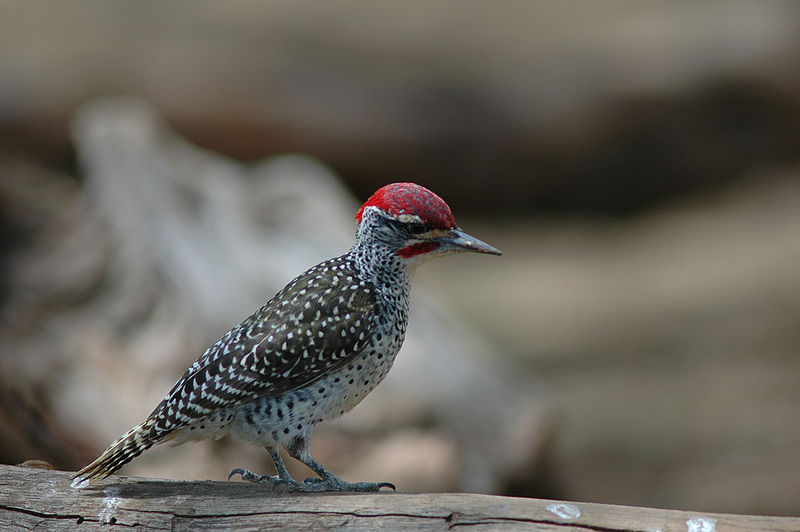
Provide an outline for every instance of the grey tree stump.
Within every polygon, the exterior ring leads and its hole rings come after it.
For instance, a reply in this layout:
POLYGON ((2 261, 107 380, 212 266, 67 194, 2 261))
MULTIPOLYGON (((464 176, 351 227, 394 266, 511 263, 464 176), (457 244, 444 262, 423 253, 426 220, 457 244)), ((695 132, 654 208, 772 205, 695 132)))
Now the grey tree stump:
POLYGON ((266 486, 237 482, 205 481, 195 482, 171 481, 115 476, 83 490, 70 489, 70 474, 66 472, 0 465, 0 530, 87 530, 119 528, 136 528, 140 530, 250 530, 275 529, 308 530, 446 530, 462 528, 467 530, 604 531, 668 531, 709 532, 770 530, 775 531, 800 530, 800 518, 719 514, 455 493, 425 494, 384 492, 376 494, 275 494, 266 486))

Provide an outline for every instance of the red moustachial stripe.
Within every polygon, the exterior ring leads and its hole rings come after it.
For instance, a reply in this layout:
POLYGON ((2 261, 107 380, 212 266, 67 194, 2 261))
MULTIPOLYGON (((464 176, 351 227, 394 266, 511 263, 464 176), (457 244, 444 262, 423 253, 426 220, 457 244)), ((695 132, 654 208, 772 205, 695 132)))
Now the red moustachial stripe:
POLYGON ((409 258, 418 255, 430 252, 437 248, 439 246, 433 242, 420 242, 406 247, 398 250, 397 253, 400 256, 404 258, 409 258))

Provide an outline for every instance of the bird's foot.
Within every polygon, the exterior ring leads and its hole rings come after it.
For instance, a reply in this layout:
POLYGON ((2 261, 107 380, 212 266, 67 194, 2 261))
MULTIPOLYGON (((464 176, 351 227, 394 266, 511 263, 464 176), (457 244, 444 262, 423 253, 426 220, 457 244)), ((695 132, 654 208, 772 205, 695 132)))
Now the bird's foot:
POLYGON ((359 482, 353 483, 347 482, 336 477, 320 478, 315 477, 307 479, 298 485, 294 491, 309 492, 323 492, 327 491, 350 492, 379 492, 383 488, 388 488, 396 492, 395 484, 387 482, 359 482))
POLYGON ((278 476, 260 475, 248 469, 236 468, 229 473, 227 480, 230 481, 233 476, 237 474, 241 476, 242 480, 255 483, 267 483, 272 486, 273 490, 279 486, 288 485, 291 483, 297 483, 292 479, 284 479, 278 476))
POLYGON ((395 485, 388 482, 364 482, 350 483, 333 476, 325 479, 319 478, 309 478, 301 483, 291 478, 285 479, 278 476, 259 475, 248 469, 236 468, 228 475, 228 482, 236 473, 245 481, 256 483, 268 483, 274 491, 299 492, 311 492, 315 493, 331 491, 346 492, 378 492, 383 488, 389 488, 393 491, 397 491, 395 485))

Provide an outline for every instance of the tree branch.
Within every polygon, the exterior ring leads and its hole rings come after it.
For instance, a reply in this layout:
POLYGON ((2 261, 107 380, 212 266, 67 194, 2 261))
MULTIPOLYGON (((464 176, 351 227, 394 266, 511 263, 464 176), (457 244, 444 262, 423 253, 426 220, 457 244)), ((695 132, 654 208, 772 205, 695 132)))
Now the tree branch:
POLYGON ((0 528, 7 530, 28 530, 41 527, 50 530, 91 530, 110 525, 148 530, 196 530, 289 528, 295 530, 321 530, 325 529, 372 530, 383 528, 394 530, 527 530, 558 531, 575 530, 624 532, 631 531, 751 531, 758 530, 787 531, 800 529, 800 518, 730 515, 517 498, 472 494, 421 494, 385 492, 374 494, 273 494, 267 486, 239 482, 158 480, 115 476, 82 490, 70 488, 70 474, 66 472, 0 465, 0 528))

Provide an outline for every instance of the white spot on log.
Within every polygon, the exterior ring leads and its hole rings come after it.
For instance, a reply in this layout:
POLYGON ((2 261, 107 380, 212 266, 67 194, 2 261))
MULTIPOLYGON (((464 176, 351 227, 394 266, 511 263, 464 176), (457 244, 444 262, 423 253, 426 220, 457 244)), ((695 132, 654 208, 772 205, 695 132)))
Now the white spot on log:
POLYGON ((558 517, 565 520, 570 520, 579 518, 582 514, 579 508, 574 505, 561 503, 546 505, 547 510, 558 517))
POLYGON ((98 519, 100 523, 109 523, 116 513, 117 510, 124 500, 118 497, 120 488, 110 487, 103 490, 106 496, 103 500, 103 506, 98 514, 98 519))
POLYGON ((703 517, 698 517, 687 520, 687 532, 716 532, 716 527, 717 519, 713 518, 703 517))

